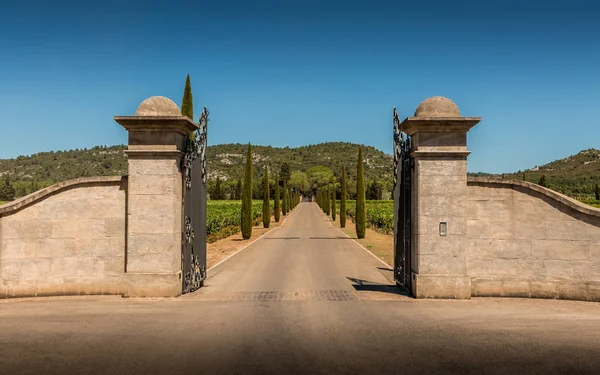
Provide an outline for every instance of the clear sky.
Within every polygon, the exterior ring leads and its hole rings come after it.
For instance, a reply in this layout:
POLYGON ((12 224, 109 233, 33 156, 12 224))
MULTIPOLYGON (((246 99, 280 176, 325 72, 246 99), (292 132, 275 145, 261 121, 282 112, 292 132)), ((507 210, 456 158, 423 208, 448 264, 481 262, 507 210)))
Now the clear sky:
POLYGON ((34 1, 2 3, 0 17, 0 159, 44 151, 126 143, 126 132, 111 119, 116 115, 133 115, 139 103, 148 96, 163 95, 180 104, 186 75, 191 74, 196 118, 204 104, 211 110, 209 144, 244 143, 279 146, 297 146, 328 141, 344 141, 368 144, 392 153, 392 107, 396 105, 402 117, 411 116, 419 103, 428 96, 441 95, 454 99, 464 116, 481 116, 484 120, 469 133, 469 171, 506 172, 533 167, 592 147, 600 149, 600 6, 591 1, 536 2, 526 1, 313 1, 142 1, 34 1))

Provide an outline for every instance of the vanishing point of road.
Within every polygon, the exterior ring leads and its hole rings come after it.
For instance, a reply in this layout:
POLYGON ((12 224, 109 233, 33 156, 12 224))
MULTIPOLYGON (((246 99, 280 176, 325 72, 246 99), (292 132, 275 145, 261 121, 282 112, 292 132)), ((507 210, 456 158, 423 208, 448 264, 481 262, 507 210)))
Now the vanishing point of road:
POLYGON ((94 296, 7 300, 0 302, 0 374, 338 374, 421 374, 440 373, 463 374, 600 374, 600 304, 574 301, 480 298, 464 301, 414 300, 402 294, 392 283, 390 269, 333 226, 313 202, 299 205, 283 224, 235 255, 210 270, 205 288, 176 299, 133 299, 94 296))

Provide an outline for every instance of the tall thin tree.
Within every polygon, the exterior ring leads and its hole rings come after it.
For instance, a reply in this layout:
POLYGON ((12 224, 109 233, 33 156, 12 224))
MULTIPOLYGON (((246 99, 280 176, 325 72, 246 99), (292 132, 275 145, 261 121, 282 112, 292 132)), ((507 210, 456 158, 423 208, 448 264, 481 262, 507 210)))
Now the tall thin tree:
MULTIPOLYGON (((182 99, 181 110, 182 115, 187 117, 193 121, 194 117, 193 102, 191 83, 189 74, 188 73, 186 80, 183 97, 182 99)), ((190 139, 194 140, 194 132, 190 132, 190 139)))
POLYGON ((362 154, 362 147, 359 147, 358 159, 357 164, 357 185, 356 189, 357 193, 356 204, 355 220, 356 228, 356 233, 358 238, 365 238, 366 230, 366 198, 364 180, 364 170, 362 154))
POLYGON ((282 198, 283 196, 282 205, 282 212, 284 216, 287 215, 288 211, 287 189, 287 183, 285 179, 283 179, 283 183, 282 198))
POLYGON ((264 228, 269 228, 270 224, 271 211, 270 208, 270 190, 268 173, 268 169, 265 164, 264 180, 264 184, 263 205, 263 214, 262 212, 263 220, 263 224, 264 228))
POLYGON ((251 145, 248 143, 245 169, 244 182, 242 196, 241 223, 242 237, 245 239, 250 239, 252 232, 252 159, 251 145))
POLYGON ((280 196, 279 183, 279 179, 278 174, 275 174, 275 181, 274 202, 274 217, 276 222, 279 222, 280 218, 281 209, 280 204, 280 196))
POLYGON ((342 167, 341 184, 341 191, 340 212, 340 226, 341 228, 345 228, 346 222, 346 197, 347 193, 346 188, 346 174, 345 169, 346 168, 342 167))
POLYGON ((336 193, 335 182, 334 184, 333 182, 331 191, 332 197, 332 201, 331 199, 332 205, 331 210, 332 220, 335 221, 336 217, 336 193))

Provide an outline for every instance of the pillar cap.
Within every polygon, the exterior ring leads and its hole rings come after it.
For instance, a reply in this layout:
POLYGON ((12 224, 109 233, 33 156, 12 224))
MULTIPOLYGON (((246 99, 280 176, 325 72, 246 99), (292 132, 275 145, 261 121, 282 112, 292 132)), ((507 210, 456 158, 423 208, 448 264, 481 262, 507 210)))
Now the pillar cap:
POLYGON ((199 129, 198 125, 186 116, 182 116, 180 109, 173 101, 168 98, 161 96, 154 96, 144 100, 137 109, 136 116, 115 116, 114 120, 130 132, 175 132, 186 135, 199 129))
POLYGON ((433 117, 461 117, 460 111, 457 105, 451 100, 445 97, 439 96, 433 96, 422 101, 416 109, 414 115, 416 117, 432 118, 433 117))
POLYGON ((170 99, 163 96, 153 96, 144 100, 138 107, 136 111, 136 116, 181 116, 182 114, 178 106, 170 99))

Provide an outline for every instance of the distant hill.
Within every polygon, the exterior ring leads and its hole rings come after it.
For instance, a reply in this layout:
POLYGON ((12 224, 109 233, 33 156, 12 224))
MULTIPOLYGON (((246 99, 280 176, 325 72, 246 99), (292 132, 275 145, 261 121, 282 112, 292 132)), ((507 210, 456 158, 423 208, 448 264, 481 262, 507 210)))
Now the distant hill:
MULTIPOLYGON (((124 153, 125 145, 99 146, 89 149, 78 149, 66 151, 42 152, 28 156, 20 156, 14 159, 0 159, 0 177, 7 174, 13 183, 18 197, 55 183, 79 177, 94 176, 119 175, 127 173, 127 159, 124 153)), ((571 156, 523 171, 506 174, 472 173, 468 175, 502 179, 523 180, 538 183, 541 176, 545 175, 550 188, 568 195, 578 197, 587 197, 592 196, 596 182, 600 184, 600 151, 596 149, 588 149, 571 156)), ((321 165, 329 167, 338 173, 341 165, 346 166, 351 180, 355 179, 358 144, 343 142, 329 142, 293 148, 289 147, 253 146, 253 153, 255 177, 260 176, 265 165, 272 171, 279 171, 282 163, 288 163, 291 172, 306 171, 312 167, 321 165)), ((209 180, 214 181, 218 176, 223 180, 233 180, 242 177, 243 166, 241 162, 246 148, 246 144, 222 144, 208 147, 208 160, 209 180)), ((365 146, 365 175, 367 182, 375 178, 383 183, 385 192, 391 189, 393 157, 371 146, 365 146)))
MULTIPOLYGON (((350 178, 355 178, 356 172, 356 163, 359 144, 340 142, 329 142, 293 148, 288 147, 280 148, 268 146, 252 146, 254 165, 254 169, 258 176, 266 164, 270 171, 278 171, 283 163, 287 163, 292 173, 298 171, 305 171, 312 167, 322 165, 330 168, 338 172, 342 164, 347 168, 350 178)), ((243 177, 243 166, 241 162, 246 150, 247 144, 222 144, 208 147, 209 179, 216 179, 217 175, 223 179, 235 179, 243 177)), ((364 146, 365 178, 369 180, 374 178, 381 179, 392 179, 393 157, 373 147, 361 145, 364 146)))
POLYGON ((549 188, 567 195, 579 197, 591 196, 594 192, 595 185, 600 183, 600 150, 594 149, 587 149, 576 154, 541 166, 536 166, 530 169, 513 173, 503 174, 472 173, 469 175, 476 176, 513 180, 525 180, 531 182, 538 183, 541 177, 545 176, 549 188))
MULTIPOLYGON (((99 146, 89 149, 78 149, 66 151, 42 152, 28 156, 20 156, 14 159, 0 159, 0 176, 9 175, 16 192, 16 198, 59 182, 79 177, 94 176, 121 175, 127 173, 127 159, 124 153, 125 145, 115 146, 99 146)), ((331 142, 294 148, 287 147, 281 148, 266 146, 252 146, 255 176, 260 176, 265 165, 272 171, 279 171, 283 162, 288 163, 291 172, 306 171, 311 167, 321 165, 329 167, 338 173, 341 165, 346 166, 351 179, 355 178, 357 153, 359 145, 345 142, 331 142)), ((224 144, 208 146, 208 162, 209 180, 215 180, 218 176, 223 180, 232 180, 242 177, 243 166, 242 161, 246 148, 245 144, 224 144)), ((391 186, 393 157, 371 146, 365 146, 365 176, 368 182, 374 178, 386 182, 386 187, 391 186)))

